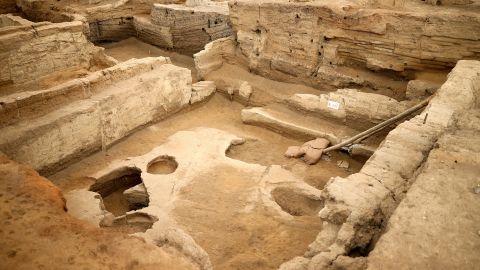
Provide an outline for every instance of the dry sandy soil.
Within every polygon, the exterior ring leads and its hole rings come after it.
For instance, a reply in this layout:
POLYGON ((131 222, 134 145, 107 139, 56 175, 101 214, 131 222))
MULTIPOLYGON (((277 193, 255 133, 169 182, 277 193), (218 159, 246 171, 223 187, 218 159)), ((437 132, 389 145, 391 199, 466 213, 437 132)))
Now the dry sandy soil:
POLYGON ((146 244, 143 240, 104 229, 98 229, 67 214, 64 200, 60 190, 32 169, 26 166, 17 164, 0 154, 0 262, 0 269, 197 269, 194 264, 184 259, 176 250, 159 248, 151 244, 146 244))

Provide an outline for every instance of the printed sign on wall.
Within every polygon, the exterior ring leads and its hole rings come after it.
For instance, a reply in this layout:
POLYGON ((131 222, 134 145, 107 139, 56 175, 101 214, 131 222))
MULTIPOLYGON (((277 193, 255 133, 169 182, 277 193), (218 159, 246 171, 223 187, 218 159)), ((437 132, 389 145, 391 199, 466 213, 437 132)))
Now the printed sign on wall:
POLYGON ((340 105, 340 103, 336 101, 330 100, 328 100, 327 107, 337 110, 339 109, 340 105))

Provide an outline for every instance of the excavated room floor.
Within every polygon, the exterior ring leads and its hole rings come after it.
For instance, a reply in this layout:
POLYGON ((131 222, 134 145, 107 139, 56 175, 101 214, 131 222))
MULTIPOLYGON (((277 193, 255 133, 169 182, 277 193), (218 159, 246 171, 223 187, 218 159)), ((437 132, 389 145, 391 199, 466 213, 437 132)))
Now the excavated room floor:
MULTIPOLYGON (((321 206, 278 188, 272 195, 278 204, 286 211, 294 214, 292 219, 284 219, 276 217, 265 207, 258 207, 247 213, 242 212, 249 200, 248 193, 257 183, 251 179, 249 173, 228 166, 219 167, 205 175, 196 175, 191 182, 180 191, 179 199, 190 203, 180 203, 172 212, 175 222, 195 240, 209 255, 214 269, 275 269, 282 263, 296 256, 302 255, 321 229, 320 221, 313 211, 307 210, 321 206), (292 205, 304 205, 298 209, 288 209, 292 205)), ((165 143, 168 137, 180 131, 202 128, 215 128, 245 139, 245 143, 230 147, 226 157, 264 166, 276 164, 287 170, 317 189, 321 189, 331 176, 346 176, 359 170, 364 162, 355 160, 342 153, 332 153, 327 160, 322 160, 316 165, 310 166, 297 159, 287 159, 283 154, 288 146, 301 144, 304 142, 284 137, 274 132, 259 127, 244 125, 240 119, 241 104, 229 100, 222 95, 216 94, 205 103, 141 130, 126 138, 106 151, 94 154, 51 176, 50 179, 66 193, 76 189, 86 189, 93 183, 92 179, 84 176, 94 175, 116 161, 146 154, 154 148, 165 143), (337 167, 338 160, 347 160, 351 166, 347 169, 337 167)))

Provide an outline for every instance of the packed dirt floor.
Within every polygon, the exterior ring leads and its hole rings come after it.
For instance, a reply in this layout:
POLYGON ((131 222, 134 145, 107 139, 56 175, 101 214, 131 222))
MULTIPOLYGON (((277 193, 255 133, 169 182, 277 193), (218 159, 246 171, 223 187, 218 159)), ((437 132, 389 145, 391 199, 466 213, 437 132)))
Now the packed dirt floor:
MULTIPOLYGON (((321 224, 314 214, 297 216, 291 221, 286 221, 273 217, 266 209, 258 208, 247 214, 240 213, 248 201, 248 191, 255 183, 246 177, 244 172, 226 168, 216 168, 214 174, 198 175, 193 182, 181 191, 181 199, 188 200, 189 204, 182 204, 174 210, 176 220, 209 255, 215 269, 276 269, 282 263, 296 256, 302 255, 321 229, 321 224)), ((221 95, 216 94, 204 104, 188 111, 182 112, 161 122, 148 127, 133 134, 104 152, 99 152, 72 165, 48 178, 65 193, 74 189, 87 188, 93 181, 83 176, 92 175, 114 161, 144 154, 165 142, 166 138, 180 130, 191 130, 197 127, 207 127, 220 129, 247 139, 243 145, 233 146, 227 152, 228 157, 262 165, 280 165, 303 179, 312 186, 321 189, 331 176, 346 176, 359 170, 363 161, 351 159, 347 154, 334 152, 325 160, 313 166, 306 165, 302 160, 285 158, 284 151, 289 146, 302 144, 302 141, 291 139, 262 128, 244 125, 240 118, 240 111, 244 106, 221 95), (336 165, 338 160, 346 160, 351 164, 348 169, 340 168, 336 165)))
POLYGON ((133 58, 156 57, 159 56, 169 57, 173 64, 177 66, 188 68, 192 71, 192 80, 196 82, 196 71, 194 62, 193 57, 175 52, 162 49, 158 47, 141 41, 133 37, 117 42, 103 43, 97 44, 105 49, 106 54, 112 57, 121 62, 123 62, 133 58))

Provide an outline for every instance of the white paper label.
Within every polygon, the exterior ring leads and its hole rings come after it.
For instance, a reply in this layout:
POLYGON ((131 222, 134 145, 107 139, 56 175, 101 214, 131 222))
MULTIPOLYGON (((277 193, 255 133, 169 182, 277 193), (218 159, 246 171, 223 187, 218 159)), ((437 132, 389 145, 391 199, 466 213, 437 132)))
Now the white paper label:
POLYGON ((337 110, 339 109, 340 105, 340 103, 332 100, 328 100, 328 102, 327 107, 337 110))

